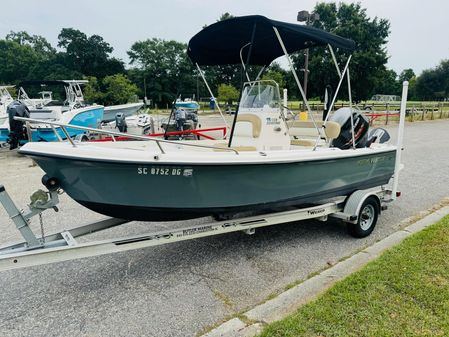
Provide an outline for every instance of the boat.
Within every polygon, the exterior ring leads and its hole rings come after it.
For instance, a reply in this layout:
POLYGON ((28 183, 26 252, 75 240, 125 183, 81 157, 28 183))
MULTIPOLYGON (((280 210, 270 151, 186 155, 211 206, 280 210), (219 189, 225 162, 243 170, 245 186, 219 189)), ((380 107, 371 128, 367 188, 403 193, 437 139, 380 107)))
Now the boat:
MULTIPOLYGON (((86 80, 44 80, 40 81, 23 81, 18 86, 18 97, 17 101, 25 105, 29 111, 30 118, 37 119, 42 123, 30 125, 31 140, 37 142, 42 141, 49 142, 76 136, 85 133, 82 130, 69 128, 66 135, 60 127, 55 134, 52 127, 45 122, 52 121, 58 121, 64 124, 70 124, 89 127, 98 127, 103 117, 104 106, 100 105, 87 105, 84 101, 81 85, 86 84, 86 80)), ((0 129, 0 142, 6 142, 10 136, 9 127, 9 123, 7 120, 0 129)), ((21 139, 20 142, 25 142, 25 139, 21 139)))
POLYGON ((10 92, 7 90, 15 87, 11 85, 6 85, 8 86, 0 86, 0 146, 5 142, 1 140, 4 138, 6 139, 9 132, 8 125, 8 120, 7 109, 8 105, 14 101, 14 100, 10 93, 10 92))
POLYGON ((104 113, 103 117, 102 122, 109 122, 114 121, 117 114, 121 114, 125 116, 126 117, 131 116, 135 114, 141 109, 144 104, 142 103, 128 103, 126 104, 117 105, 109 106, 105 106, 104 109, 104 113))
POLYGON ((197 101, 194 100, 194 98, 188 98, 182 99, 180 95, 176 100, 175 102, 175 106, 177 109, 182 108, 188 110, 194 111, 198 111, 199 107, 200 107, 197 101))
MULTIPOLYGON (((355 191, 382 186, 389 182, 397 168, 398 145, 383 142, 376 132, 369 133, 367 121, 351 106, 328 114, 324 121, 315 121, 289 57, 290 53, 318 46, 351 50, 355 47, 353 41, 311 27, 272 20, 256 15, 233 18, 207 26, 189 41, 188 56, 197 67, 210 65, 241 64, 245 70, 248 65, 266 67, 279 56, 286 56, 300 91, 306 103, 312 125, 302 125, 300 120, 288 119, 283 108, 277 83, 270 80, 260 80, 259 77, 244 84, 228 140, 195 140, 173 141, 156 138, 135 136, 133 141, 92 143, 84 142, 27 143, 19 152, 30 157, 45 171, 44 185, 63 189, 73 200, 92 210, 119 219, 152 221, 161 220, 179 220, 212 215, 230 215, 249 210, 262 212, 298 207, 329 198, 348 195, 355 191), (213 43, 219 39, 221 44, 213 43)), ((344 78, 349 78, 349 57, 343 70, 332 103, 332 107, 344 78)), ((350 99, 351 88, 348 80, 348 91, 350 99)), ((53 123, 63 128, 68 127, 59 123, 53 123)), ((32 123, 33 119, 20 119, 32 123)))
POLYGON ((101 127, 102 130, 111 130, 115 131, 117 130, 121 132, 128 133, 132 135, 142 135, 151 134, 155 132, 154 120, 153 120, 152 116, 143 113, 126 117, 123 113, 118 113, 115 117, 114 121, 108 123, 102 122, 101 127))
POLYGON ((2 118, 6 116, 7 108, 8 105, 14 100, 10 93, 7 89, 12 89, 15 87, 11 85, 6 85, 8 86, 0 86, 0 118, 2 118))

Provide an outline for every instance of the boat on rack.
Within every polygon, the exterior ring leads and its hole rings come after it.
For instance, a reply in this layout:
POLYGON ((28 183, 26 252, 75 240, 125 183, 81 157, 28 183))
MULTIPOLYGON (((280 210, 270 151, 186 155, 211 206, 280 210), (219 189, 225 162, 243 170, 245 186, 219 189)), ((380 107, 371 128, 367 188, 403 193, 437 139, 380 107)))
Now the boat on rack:
MULTIPOLYGON (((30 126, 30 134, 33 141, 38 142, 40 141, 49 142, 76 136, 84 133, 84 131, 77 129, 68 128, 66 135, 62 129, 58 128, 56 134, 50 125, 45 123, 49 121, 57 121, 63 124, 70 124, 89 127, 98 127, 103 117, 104 106, 100 105, 87 105, 84 101, 81 85, 86 84, 87 80, 59 80, 49 81, 45 80, 43 81, 23 81, 18 86, 18 97, 17 101, 25 105, 29 112, 30 118, 40 120, 40 124, 34 124, 30 126)), ((6 142, 9 137, 9 121, 6 121, 2 128, 0 126, 0 142, 6 142)), ((27 139, 21 139, 20 142, 25 142, 27 139)))
MULTIPOLYGON (((279 86, 274 82, 256 79, 244 85, 228 140, 172 141, 152 137, 130 136, 136 140, 124 142, 78 143, 73 141, 49 143, 27 143, 19 152, 32 158, 45 172, 44 182, 46 186, 59 187, 77 202, 94 211, 117 218, 132 220, 177 220, 216 214, 231 214, 248 210, 270 211, 299 206, 338 196, 344 196, 361 189, 367 189, 387 184, 397 168, 398 147, 381 141, 376 132, 368 133, 368 125, 361 114, 351 107, 332 113, 332 120, 312 121, 311 125, 304 125, 295 120, 288 120, 280 99, 279 86)), ((245 70, 248 65, 261 66, 263 70, 276 58, 290 53, 317 46, 326 46, 351 50, 354 46, 353 41, 310 27, 276 21, 262 16, 247 16, 230 19, 210 25, 193 37, 189 42, 188 55, 198 68, 204 65, 242 64, 245 70), (219 38, 221 44, 213 43, 219 38)), ((334 103, 343 79, 348 76, 349 57, 342 72, 333 101, 334 103)), ((305 99, 303 90, 294 71, 300 93, 305 99)), ((69 127, 60 123, 53 124, 62 128, 69 127)), ((126 134, 111 133, 114 137, 126 134)))

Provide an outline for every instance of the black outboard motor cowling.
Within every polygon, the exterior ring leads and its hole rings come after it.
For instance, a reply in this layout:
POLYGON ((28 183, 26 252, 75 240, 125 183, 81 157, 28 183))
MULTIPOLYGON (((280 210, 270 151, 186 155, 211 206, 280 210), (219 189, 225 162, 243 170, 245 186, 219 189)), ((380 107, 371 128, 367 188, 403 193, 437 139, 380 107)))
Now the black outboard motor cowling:
POLYGON ((7 142, 10 144, 10 151, 16 148, 20 145, 20 141, 24 140, 28 140, 28 136, 26 130, 25 123, 22 121, 18 121, 13 118, 16 117, 21 117, 30 118, 30 113, 28 108, 25 104, 21 102, 16 100, 9 104, 7 108, 7 115, 8 113, 10 131, 7 142))
MULTIPOLYGON (((352 147, 352 141, 351 112, 349 108, 341 108, 334 113, 330 119, 332 121, 339 123, 341 127, 341 131, 339 137, 333 140, 331 145, 338 148, 343 149, 348 149, 352 147)), ((354 132, 355 148, 362 148, 367 146, 369 123, 365 116, 358 111, 353 109, 352 112, 354 124, 354 132)))
POLYGON ((126 133, 127 132, 127 128, 126 117, 124 113, 116 113, 115 117, 116 127, 119 131, 120 132, 126 133))

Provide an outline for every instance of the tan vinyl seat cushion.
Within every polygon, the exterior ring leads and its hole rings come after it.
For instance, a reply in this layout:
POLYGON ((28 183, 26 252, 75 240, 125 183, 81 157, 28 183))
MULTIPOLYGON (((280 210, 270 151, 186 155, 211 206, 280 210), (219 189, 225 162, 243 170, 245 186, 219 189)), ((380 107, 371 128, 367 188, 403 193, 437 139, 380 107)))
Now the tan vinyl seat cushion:
MULTIPOLYGON (((232 146, 231 148, 234 150, 243 152, 246 151, 257 151, 257 148, 253 146, 232 146)), ((227 152, 230 150, 225 150, 225 148, 228 148, 228 145, 224 143, 217 143, 219 144, 214 144, 214 148, 215 147, 214 151, 221 152, 225 151, 227 152), (219 148, 223 148, 224 149, 219 149, 219 148)))
POLYGON ((261 119, 257 116, 250 114, 238 114, 236 123, 241 122, 248 122, 252 124, 252 134, 253 138, 257 138, 260 136, 262 124, 261 119))
POLYGON ((327 121, 325 125, 323 125, 326 137, 329 139, 333 139, 337 138, 340 134, 341 130, 341 128, 340 124, 337 123, 332 121, 327 121))
POLYGON ((310 147, 314 147, 316 143, 316 140, 308 139, 292 139, 290 142, 291 145, 303 146, 310 147))

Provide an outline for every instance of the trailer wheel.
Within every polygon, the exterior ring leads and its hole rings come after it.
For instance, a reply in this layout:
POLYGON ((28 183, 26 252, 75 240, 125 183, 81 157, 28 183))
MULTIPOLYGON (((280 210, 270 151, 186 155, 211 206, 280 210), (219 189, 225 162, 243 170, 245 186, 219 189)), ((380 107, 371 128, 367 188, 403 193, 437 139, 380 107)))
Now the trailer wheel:
POLYGON ((368 197, 363 203, 361 207, 358 215, 358 219, 357 223, 349 223, 347 228, 350 235, 357 238, 362 238, 370 235, 374 228, 377 222, 378 216, 380 211, 380 207, 377 200, 373 197, 368 197))

